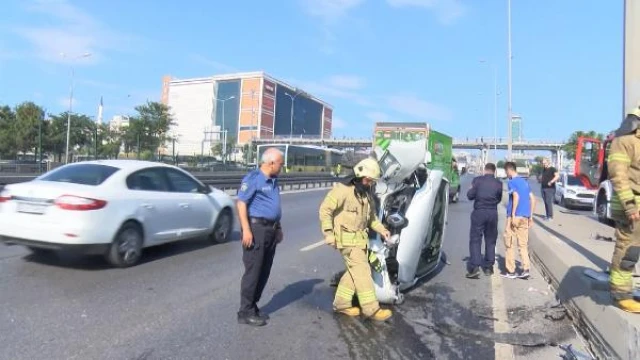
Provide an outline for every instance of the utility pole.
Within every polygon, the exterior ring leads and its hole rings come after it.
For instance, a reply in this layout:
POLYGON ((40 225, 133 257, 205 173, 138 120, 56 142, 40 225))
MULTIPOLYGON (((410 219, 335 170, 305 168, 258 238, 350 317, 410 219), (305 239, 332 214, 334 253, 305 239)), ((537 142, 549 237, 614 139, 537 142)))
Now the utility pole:
POLYGON ((231 96, 225 99, 217 99, 216 97, 216 101, 221 101, 222 103, 222 125, 221 130, 224 131, 223 136, 224 134, 223 145, 222 150, 223 164, 226 164, 226 159, 227 141, 226 137, 225 121, 225 102, 232 99, 235 99, 235 96, 231 96))
POLYGON ((512 54, 511 31, 511 0, 507 0, 508 6, 508 139, 507 158, 509 161, 512 160, 513 135, 512 132, 512 54))
POLYGON ((290 139, 292 139, 293 135, 293 128, 294 108, 294 102, 298 95, 300 95, 300 93, 296 91, 296 95, 292 95, 287 92, 283 93, 287 96, 291 98, 290 118, 290 139))
MULTIPOLYGON (((39 172, 42 173, 42 161, 43 157, 42 152, 43 152, 42 147, 42 124, 44 120, 46 111, 44 110, 43 110, 40 118, 38 130, 39 135, 38 136, 38 148, 39 162, 38 164, 39 172)), ((38 157, 36 157, 36 160, 38 160, 38 157)))
MULTIPOLYGON (((70 88, 69 107, 67 117, 67 126, 66 141, 65 164, 69 163, 69 155, 70 137, 71 117, 73 97, 74 87, 74 80, 75 72, 72 64, 71 69, 71 83, 70 88)), ((71 59, 73 60, 83 58, 91 56, 91 53, 85 53, 81 55, 71 59)), ((65 58, 68 56, 64 53, 60 53, 63 58, 65 58)))

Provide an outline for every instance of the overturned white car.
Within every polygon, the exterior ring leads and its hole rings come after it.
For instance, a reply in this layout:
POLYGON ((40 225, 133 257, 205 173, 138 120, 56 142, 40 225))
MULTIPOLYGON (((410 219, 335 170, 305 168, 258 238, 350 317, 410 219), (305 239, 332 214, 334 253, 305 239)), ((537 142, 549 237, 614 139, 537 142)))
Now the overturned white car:
MULTIPOLYGON (((410 288, 420 279, 428 275, 436 269, 441 259, 442 244, 445 232, 449 200, 449 183, 441 170, 426 170, 431 157, 426 148, 426 139, 411 142, 393 141, 385 148, 377 147, 373 150, 382 170, 381 178, 375 186, 374 197, 379 218, 392 234, 391 238, 385 242, 376 232, 370 231, 370 249, 376 256, 382 266, 376 271, 372 266, 372 273, 378 300, 382 303, 401 303, 405 300, 402 292, 410 288)), ((335 284, 344 271, 334 276, 332 284, 335 284)))

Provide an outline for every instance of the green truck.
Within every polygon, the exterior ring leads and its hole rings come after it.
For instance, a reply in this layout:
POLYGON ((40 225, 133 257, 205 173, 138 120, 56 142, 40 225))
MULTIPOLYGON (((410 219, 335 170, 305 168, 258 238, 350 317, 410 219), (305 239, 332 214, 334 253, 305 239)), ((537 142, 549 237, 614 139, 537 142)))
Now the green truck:
POLYGON ((450 192, 449 197, 450 201, 455 203, 459 200, 460 192, 460 174, 453 156, 453 141, 451 136, 430 129, 428 123, 383 122, 375 124, 374 137, 374 145, 378 145, 384 147, 392 140, 414 141, 427 138, 427 149, 431 154, 431 163, 427 165, 429 169, 435 169, 443 171, 445 178, 449 181, 450 187, 450 192))

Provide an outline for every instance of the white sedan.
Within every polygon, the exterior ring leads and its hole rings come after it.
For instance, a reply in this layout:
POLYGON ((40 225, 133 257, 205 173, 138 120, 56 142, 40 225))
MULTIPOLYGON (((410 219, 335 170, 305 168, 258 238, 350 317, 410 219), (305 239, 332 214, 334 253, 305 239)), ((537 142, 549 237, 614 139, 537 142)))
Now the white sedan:
POLYGON ((234 219, 232 198, 224 192, 205 185, 188 173, 176 167, 160 163, 130 160, 105 160, 69 164, 51 171, 29 182, 8 185, 0 191, 0 240, 7 244, 17 244, 26 246, 36 253, 46 252, 52 250, 76 250, 86 254, 103 254, 113 266, 126 267, 136 264, 140 259, 143 248, 180 240, 207 235, 212 242, 225 242, 233 230, 234 219))

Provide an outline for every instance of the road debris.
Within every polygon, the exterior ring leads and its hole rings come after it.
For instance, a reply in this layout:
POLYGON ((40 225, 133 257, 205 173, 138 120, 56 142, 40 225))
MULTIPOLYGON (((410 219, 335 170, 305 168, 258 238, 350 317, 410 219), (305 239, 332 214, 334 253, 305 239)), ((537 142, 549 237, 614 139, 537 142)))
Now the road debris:
POLYGON ((590 355, 575 349, 572 344, 568 344, 570 345, 559 345, 560 349, 564 350, 565 354, 559 354, 562 359, 569 360, 596 360, 590 355))

